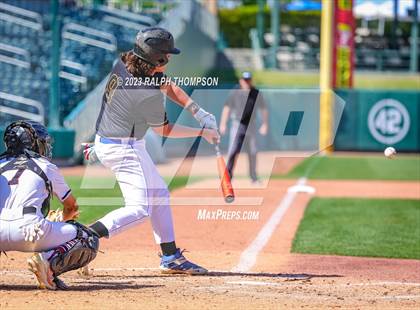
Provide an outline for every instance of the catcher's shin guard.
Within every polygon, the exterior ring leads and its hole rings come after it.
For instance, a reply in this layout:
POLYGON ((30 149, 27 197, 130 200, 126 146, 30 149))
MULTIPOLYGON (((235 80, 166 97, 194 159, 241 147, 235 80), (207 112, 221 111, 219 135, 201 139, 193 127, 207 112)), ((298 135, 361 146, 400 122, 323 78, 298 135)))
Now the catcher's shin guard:
POLYGON ((75 225, 78 231, 76 238, 60 246, 54 250, 54 252, 49 259, 50 265, 55 277, 63 273, 80 268, 85 266, 95 258, 97 254, 99 246, 99 238, 92 233, 88 228, 74 221, 69 221, 68 223, 75 225))

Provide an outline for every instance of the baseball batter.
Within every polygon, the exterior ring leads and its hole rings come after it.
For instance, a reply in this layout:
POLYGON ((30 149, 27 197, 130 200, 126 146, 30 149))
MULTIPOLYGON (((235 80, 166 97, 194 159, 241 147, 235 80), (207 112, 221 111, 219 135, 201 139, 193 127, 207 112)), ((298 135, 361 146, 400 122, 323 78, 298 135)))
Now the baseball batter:
POLYGON ((30 121, 19 121, 11 124, 7 127, 4 136, 7 151, 0 156, 0 251, 41 252, 28 259, 29 268, 36 276, 41 288, 54 289, 58 288, 65 289, 65 284, 56 277, 65 272, 85 266, 96 257, 99 243, 99 239, 87 228, 71 220, 78 216, 78 207, 70 189, 55 165, 50 162, 51 156, 50 137, 45 127, 38 123, 30 121), (63 215, 63 220, 68 222, 50 222, 43 217, 49 212, 49 200, 54 193, 64 206, 63 215))
MULTIPOLYGON (((150 217, 156 242, 160 245, 162 252, 160 268, 165 273, 177 273, 198 274, 207 272, 207 270, 187 260, 176 245, 167 185, 159 174, 152 160, 146 150, 144 136, 150 127, 158 134, 165 137, 184 138, 202 136, 211 144, 219 139, 215 117, 201 108, 173 83, 168 84, 163 73, 171 55, 181 53, 174 45, 174 39, 171 33, 161 28, 145 28, 138 33, 133 50, 123 53, 111 72, 103 98, 102 106, 96 125, 97 133, 95 141, 94 150, 101 163, 113 171, 120 186, 126 206, 109 213, 89 227, 100 237, 111 237, 145 221, 150 217), (165 95, 189 110, 200 123, 202 128, 193 128, 168 123, 163 100, 165 95), (151 80, 155 81, 154 85, 149 84, 151 80)), ((92 153, 93 149, 87 149, 85 153, 92 153)))

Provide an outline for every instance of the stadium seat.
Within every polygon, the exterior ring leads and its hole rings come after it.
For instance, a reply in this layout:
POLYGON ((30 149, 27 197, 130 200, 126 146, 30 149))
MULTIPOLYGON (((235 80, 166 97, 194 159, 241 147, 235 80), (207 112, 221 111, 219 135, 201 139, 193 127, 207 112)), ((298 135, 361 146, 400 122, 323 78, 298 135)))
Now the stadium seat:
MULTIPOLYGON (((60 107, 61 117, 66 116, 108 73, 119 52, 131 48, 136 32, 147 24, 142 22, 136 23, 128 23, 122 17, 98 8, 69 6, 61 5, 60 10, 62 24, 72 23, 111 34, 116 38, 117 51, 111 51, 63 38, 61 44, 61 59, 84 65, 87 84, 82 84, 64 77, 60 78, 60 107)), ((28 69, 0 61, 0 70, 3 76, 0 85, 0 91, 13 95, 17 95, 39 101, 45 106, 45 111, 48 111, 51 50, 52 46, 51 33, 49 22, 49 5, 43 5, 39 1, 31 4, 31 1, 25 1, 1 0, 11 5, 18 5, 27 10, 36 11, 42 15, 42 27, 40 31, 0 18, 0 43, 22 48, 28 52, 30 65, 28 69)), ((7 55, 7 51, 0 50, 0 55, 7 55)), ((11 120, 13 116, 5 116, 1 118, 11 120)), ((17 55, 15 59, 21 59, 17 55)))

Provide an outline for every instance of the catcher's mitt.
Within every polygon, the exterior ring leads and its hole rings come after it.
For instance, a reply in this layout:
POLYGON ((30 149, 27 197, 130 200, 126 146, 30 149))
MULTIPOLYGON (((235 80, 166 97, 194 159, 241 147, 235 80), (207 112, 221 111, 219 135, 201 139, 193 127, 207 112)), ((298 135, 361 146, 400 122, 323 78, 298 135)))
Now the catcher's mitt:
POLYGON ((55 222, 62 222, 63 220, 63 211, 59 209, 55 210, 50 210, 46 218, 48 221, 55 222))

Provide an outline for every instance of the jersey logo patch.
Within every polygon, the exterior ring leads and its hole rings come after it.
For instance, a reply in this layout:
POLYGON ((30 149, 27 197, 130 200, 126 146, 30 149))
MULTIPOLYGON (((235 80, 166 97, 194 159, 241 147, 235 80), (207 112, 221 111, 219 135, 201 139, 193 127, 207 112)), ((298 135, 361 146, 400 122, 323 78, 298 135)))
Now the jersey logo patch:
POLYGON ((112 74, 106 86, 105 91, 105 99, 107 104, 111 104, 110 103, 115 92, 115 91, 119 85, 119 78, 116 74, 112 74))

